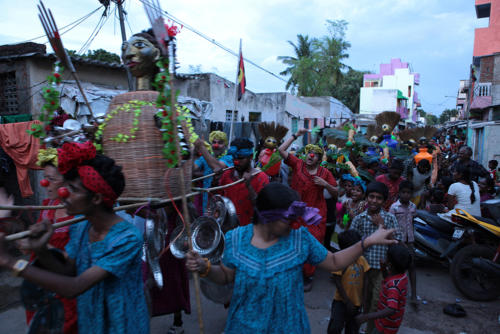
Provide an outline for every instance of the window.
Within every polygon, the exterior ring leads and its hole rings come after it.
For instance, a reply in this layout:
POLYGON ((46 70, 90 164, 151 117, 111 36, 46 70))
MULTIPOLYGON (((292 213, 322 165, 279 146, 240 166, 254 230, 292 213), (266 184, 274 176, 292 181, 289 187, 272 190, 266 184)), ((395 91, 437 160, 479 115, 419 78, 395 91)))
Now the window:
MULTIPOLYGON (((231 121, 232 110, 226 110, 226 121, 231 122, 232 120, 231 121)), ((234 116, 234 121, 237 122, 238 120, 238 112, 236 109, 234 116)))
POLYGON ((17 91, 15 71, 10 72, 0 73, 0 112, 5 115, 18 114, 18 104, 17 91))
POLYGON ((411 85, 409 85, 408 88, 408 97, 411 97, 412 89, 411 85))
POLYGON ((298 130, 298 119, 295 117, 293 117, 292 120, 292 133, 295 134, 298 130))
POLYGON ((249 112, 249 121, 252 122, 261 122, 261 112, 249 112))

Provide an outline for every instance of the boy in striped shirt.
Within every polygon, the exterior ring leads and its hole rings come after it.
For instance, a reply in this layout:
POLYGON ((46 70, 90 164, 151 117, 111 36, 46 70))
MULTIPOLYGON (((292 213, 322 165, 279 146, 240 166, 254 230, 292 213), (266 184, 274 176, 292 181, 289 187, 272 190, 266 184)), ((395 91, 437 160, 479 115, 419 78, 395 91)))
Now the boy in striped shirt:
POLYGON ((404 245, 400 244, 389 245, 387 253, 387 261, 383 263, 381 267, 384 278, 381 289, 377 311, 370 313, 365 313, 357 316, 356 319, 359 324, 369 320, 375 320, 375 327, 370 334, 396 334, 402 322, 405 309, 407 295, 408 279, 406 272, 410 266, 411 258, 409 251, 404 245))

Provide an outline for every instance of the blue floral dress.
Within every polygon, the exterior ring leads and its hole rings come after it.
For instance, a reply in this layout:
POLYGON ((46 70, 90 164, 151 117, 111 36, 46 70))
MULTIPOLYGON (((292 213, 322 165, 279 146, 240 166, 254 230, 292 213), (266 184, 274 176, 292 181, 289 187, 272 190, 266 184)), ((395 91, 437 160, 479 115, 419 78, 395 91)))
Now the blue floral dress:
POLYGON ((304 302, 302 267, 305 262, 316 265, 326 259, 327 251, 308 231, 304 226, 296 230, 292 230, 288 236, 280 238, 277 243, 265 249, 260 249, 251 245, 251 240, 253 236, 253 223, 227 232, 223 260, 223 264, 229 268, 235 269, 235 283, 226 325, 225 333, 249 334, 276 333, 299 334, 310 333, 310 328, 304 302))
POLYGON ((93 266, 97 266, 107 271, 110 275, 77 297, 78 328, 80 333, 107 334, 122 333, 129 334, 149 334, 149 317, 144 295, 141 271, 142 236, 136 227, 127 221, 122 221, 112 226, 104 239, 100 241, 90 243, 88 237, 90 224, 87 220, 70 227, 70 240, 66 246, 66 251, 71 258, 76 260, 77 276, 93 266))

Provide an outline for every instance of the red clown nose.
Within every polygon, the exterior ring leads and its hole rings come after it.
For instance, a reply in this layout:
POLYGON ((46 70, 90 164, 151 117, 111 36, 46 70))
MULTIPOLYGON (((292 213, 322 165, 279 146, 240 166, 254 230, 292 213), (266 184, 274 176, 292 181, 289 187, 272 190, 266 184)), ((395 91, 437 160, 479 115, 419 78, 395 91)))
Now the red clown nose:
POLYGON ((309 153, 309 156, 311 159, 315 157, 315 154, 313 153, 309 153))
POLYGON ((220 147, 220 145, 218 144, 213 144, 212 147, 214 149, 219 149, 220 147))
POLYGON ((51 184, 50 183, 47 179, 43 179, 40 181, 40 185, 43 187, 47 187, 51 184))
POLYGON ((235 166, 239 166, 240 165, 240 161, 236 159, 233 161, 233 163, 235 166))
POLYGON ((60 187, 58 190, 58 195, 59 197, 64 199, 69 197, 70 193, 68 189, 65 187, 60 187))

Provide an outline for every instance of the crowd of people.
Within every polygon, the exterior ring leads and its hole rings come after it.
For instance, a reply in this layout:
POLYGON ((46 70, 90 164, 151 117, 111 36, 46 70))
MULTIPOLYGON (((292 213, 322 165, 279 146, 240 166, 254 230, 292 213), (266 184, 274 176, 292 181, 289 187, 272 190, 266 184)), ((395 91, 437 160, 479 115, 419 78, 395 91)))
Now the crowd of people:
MULTIPOLYGON (((96 152, 92 144, 65 143, 59 150, 40 151, 39 162, 44 169, 47 191, 46 205, 64 204, 64 209, 42 211, 38 222, 30 227, 31 236, 16 243, 19 249, 30 254, 30 259, 15 258, 6 249, 5 235, 0 235, 0 267, 11 270, 36 288, 50 292, 51 305, 58 303, 61 316, 48 320, 36 302, 26 311, 29 325, 66 333, 149 333, 149 316, 174 314, 174 324, 168 329, 169 334, 183 333, 182 312, 191 312, 187 269, 219 284, 234 284, 224 333, 309 333, 310 329, 304 304, 304 294, 313 288, 316 267, 331 273, 337 291, 332 296, 331 317, 326 332, 331 333, 358 333, 360 324, 367 322, 367 333, 396 333, 404 317, 407 295, 412 305, 417 301, 413 221, 417 208, 440 214, 459 207, 474 215, 481 215, 480 202, 495 197, 498 162, 490 160, 489 171, 472 159, 472 150, 463 144, 451 146, 445 139, 438 137, 428 142, 441 152, 437 165, 425 160, 407 162, 393 158, 382 164, 379 157, 351 156, 355 167, 367 177, 353 176, 352 170, 328 167, 327 145, 307 144, 302 152, 289 152, 291 144, 308 132, 301 128, 276 149, 285 166, 277 177, 272 177, 256 167, 255 143, 246 138, 236 138, 229 144, 225 132, 212 131, 207 144, 199 138, 194 145, 199 157, 194 163, 193 177, 215 175, 202 180, 202 187, 225 186, 219 193, 233 201, 240 226, 226 233, 224 254, 220 263, 215 264, 193 251, 188 252, 186 261, 175 259, 168 249, 160 259, 164 283, 162 289, 149 284, 152 270, 141 260, 143 237, 138 228, 144 220, 140 213, 119 216, 112 210, 126 183, 120 167, 111 159, 96 152), (52 223, 72 218, 82 214, 86 220, 70 227, 54 230, 52 223), (446 154, 457 159, 442 158, 446 154), (68 192, 61 196, 61 187, 68 192)), ((212 193, 206 192, 193 200, 193 216, 206 214, 212 193)), ((167 240, 173 232, 180 213, 170 205, 164 210, 169 222, 167 240)), ((2 191, 0 201, 8 205, 13 200, 2 191)))

